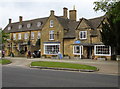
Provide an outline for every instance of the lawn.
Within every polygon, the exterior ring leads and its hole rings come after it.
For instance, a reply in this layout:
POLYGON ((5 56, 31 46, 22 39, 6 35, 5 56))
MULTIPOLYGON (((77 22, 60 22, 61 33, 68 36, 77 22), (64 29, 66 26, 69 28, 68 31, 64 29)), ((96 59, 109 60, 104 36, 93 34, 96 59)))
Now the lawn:
POLYGON ((0 64, 7 64, 11 63, 11 61, 6 59, 0 59, 0 64))
POLYGON ((97 68, 93 66, 85 65, 81 64, 69 63, 57 62, 53 62, 39 61, 35 61, 37 62, 33 62, 32 61, 31 66, 35 66, 48 67, 62 68, 67 68, 76 69, 80 69, 93 70, 97 70, 97 68))

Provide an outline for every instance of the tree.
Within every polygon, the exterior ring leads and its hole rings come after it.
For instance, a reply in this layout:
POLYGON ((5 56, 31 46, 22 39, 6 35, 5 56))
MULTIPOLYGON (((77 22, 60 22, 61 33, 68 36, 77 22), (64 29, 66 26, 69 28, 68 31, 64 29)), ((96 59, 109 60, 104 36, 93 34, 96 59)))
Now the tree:
POLYGON ((0 45, 1 47, 0 48, 2 49, 2 45, 6 42, 9 37, 9 33, 5 33, 1 28, 0 31, 0 45))
POLYGON ((120 40, 119 42, 120 38, 120 2, 110 1, 107 2, 106 0, 102 0, 98 2, 94 2, 95 6, 93 9, 96 11, 102 10, 101 11, 106 13, 106 18, 107 16, 108 23, 102 23, 102 25, 103 25, 101 34, 102 36, 102 40, 104 44, 109 45, 115 48, 116 54, 120 54, 120 40))

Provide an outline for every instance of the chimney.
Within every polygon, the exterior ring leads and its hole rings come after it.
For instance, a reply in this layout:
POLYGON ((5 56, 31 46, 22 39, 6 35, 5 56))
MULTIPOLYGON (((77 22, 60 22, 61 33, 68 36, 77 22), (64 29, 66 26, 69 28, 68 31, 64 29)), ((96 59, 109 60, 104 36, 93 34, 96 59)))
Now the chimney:
POLYGON ((22 22, 23 18, 22 16, 19 16, 19 22, 22 22))
POLYGON ((9 18, 9 25, 10 23, 11 25, 12 19, 9 18))
POLYGON ((77 18, 76 14, 77 10, 76 12, 75 7, 74 5, 73 10, 70 10, 69 13, 69 19, 71 20, 75 20, 76 22, 76 16, 77 18))
POLYGON ((54 10, 51 10, 50 13, 50 15, 54 15, 54 10))
POLYGON ((63 17, 66 18, 67 18, 67 10, 68 10, 65 6, 63 9, 63 17))

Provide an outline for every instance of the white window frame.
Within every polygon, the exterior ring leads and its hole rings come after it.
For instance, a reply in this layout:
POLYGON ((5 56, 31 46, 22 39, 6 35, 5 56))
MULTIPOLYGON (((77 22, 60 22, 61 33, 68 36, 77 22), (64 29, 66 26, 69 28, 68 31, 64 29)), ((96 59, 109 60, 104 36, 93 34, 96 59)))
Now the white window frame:
POLYGON ((18 38, 20 41, 21 37, 21 33, 18 33, 18 38))
POLYGON ((11 27, 9 25, 8 30, 11 30, 11 27))
POLYGON ((49 40, 54 40, 54 30, 50 30, 52 31, 49 31, 49 40), (51 38, 51 36, 52 36, 52 37, 51 38))
POLYGON ((41 22, 37 22, 37 27, 40 27, 42 23, 41 22))
POLYGON ((18 27, 20 30, 22 27, 21 23, 18 27))
POLYGON ((95 56, 111 56, 111 46, 109 46, 109 54, 97 54, 96 51, 96 47, 99 46, 107 46, 105 45, 95 45, 94 48, 94 52, 95 56))
POLYGON ((41 37, 41 32, 38 32, 38 39, 42 38, 41 37))
POLYGON ((52 20, 50 20, 50 27, 53 27, 54 23, 54 21, 52 20))
POLYGON ((79 38, 81 39, 87 39, 87 31, 80 31, 79 34, 79 38), (84 38, 84 34, 83 33, 85 33, 85 38, 84 38), (82 37, 81 38, 81 34, 82 32, 82 37))
POLYGON ((35 36, 33 31, 32 33, 31 31, 31 39, 34 39, 34 35, 35 36))
POLYGON ((44 44, 44 54, 47 55, 58 55, 58 53, 54 54, 49 54, 45 52, 46 50, 45 51, 45 46, 49 46, 48 45, 50 46, 55 45, 53 46, 58 45, 59 47, 59 51, 57 52, 60 52, 60 44, 44 44))
POLYGON ((30 28, 31 26, 31 24, 29 22, 27 25, 27 28, 30 28))
POLYGON ((80 53, 75 53, 74 47, 77 46, 79 46, 81 50, 81 55, 83 55, 83 46, 78 45, 74 45, 73 48, 73 54, 76 55, 80 55, 80 53))
POLYGON ((28 33, 24 33, 24 38, 25 40, 28 39, 28 33))
POLYGON ((13 40, 16 40, 16 34, 14 32, 13 36, 13 40))

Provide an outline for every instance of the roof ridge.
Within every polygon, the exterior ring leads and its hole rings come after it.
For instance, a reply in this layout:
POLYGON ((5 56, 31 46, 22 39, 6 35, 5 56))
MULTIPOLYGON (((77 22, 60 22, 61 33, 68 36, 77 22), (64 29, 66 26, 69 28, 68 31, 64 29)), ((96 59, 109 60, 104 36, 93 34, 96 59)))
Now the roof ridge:
MULTIPOLYGON (((45 19, 49 17, 44 17, 42 18, 38 18, 29 20, 21 21, 23 22, 27 22, 37 20, 41 19, 45 19)), ((16 24, 20 22, 18 21, 19 22, 14 22, 10 24, 16 24)))

